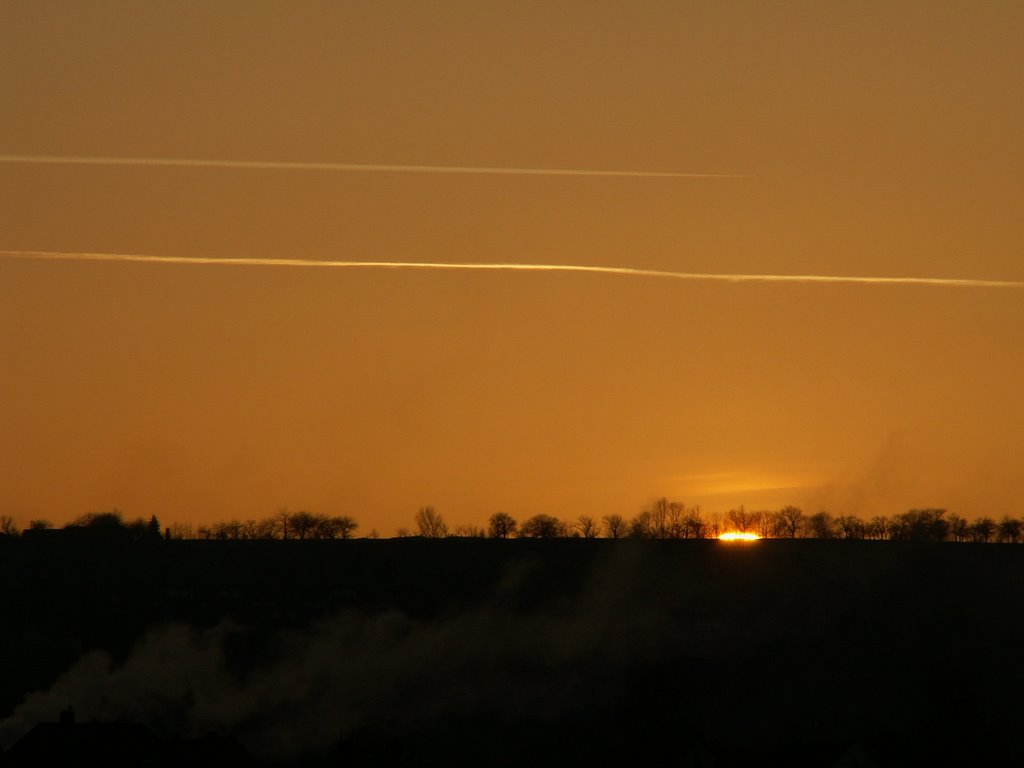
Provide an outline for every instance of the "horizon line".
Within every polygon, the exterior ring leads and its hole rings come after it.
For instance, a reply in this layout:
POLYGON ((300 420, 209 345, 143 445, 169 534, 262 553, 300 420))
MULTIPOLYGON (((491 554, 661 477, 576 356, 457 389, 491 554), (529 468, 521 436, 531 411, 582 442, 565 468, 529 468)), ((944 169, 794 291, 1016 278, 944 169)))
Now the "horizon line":
POLYGON ((1024 289, 1024 281, 1011 281, 982 279, 893 276, 721 273, 685 272, 626 267, 562 264, 464 262, 374 261, 298 259, 251 257, 191 257, 95 252, 71 252, 16 250, 0 250, 0 258, 45 261, 70 261, 188 265, 261 266, 304 268, 422 270, 566 272, 600 274, 694 281, 744 283, 742 282, 825 284, 905 285, 943 287, 1024 289))

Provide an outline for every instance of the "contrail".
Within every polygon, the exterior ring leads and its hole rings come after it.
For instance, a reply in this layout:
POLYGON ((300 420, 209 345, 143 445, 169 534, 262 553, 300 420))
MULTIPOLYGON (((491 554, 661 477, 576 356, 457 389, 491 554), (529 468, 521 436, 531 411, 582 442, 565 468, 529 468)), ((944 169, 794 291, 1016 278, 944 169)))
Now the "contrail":
POLYGON ((0 250, 0 257, 12 259, 193 265, 254 266, 281 267, 360 269, 503 271, 585 273, 656 278, 691 281, 826 284, 902 285, 944 287, 1024 289, 1024 282, 957 278, 855 276, 788 274, 696 273, 623 267, 562 264, 359 261, 243 257, 237 258, 215 257, 189 257, 133 254, 0 250))
POLYGON ((0 163, 159 167, 318 171, 441 174, 510 175, 539 176, 665 178, 722 179, 754 178, 750 175, 732 174, 570 169, 419 165, 257 161, 178 158, 110 157, 35 155, 0 155, 0 163))

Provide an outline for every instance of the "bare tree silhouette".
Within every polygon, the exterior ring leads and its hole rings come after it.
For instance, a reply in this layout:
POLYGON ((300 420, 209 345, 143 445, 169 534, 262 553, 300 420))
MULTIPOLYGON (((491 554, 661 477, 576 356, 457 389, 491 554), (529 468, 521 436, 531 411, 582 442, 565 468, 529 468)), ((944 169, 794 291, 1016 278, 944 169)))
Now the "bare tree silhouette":
POLYGON ((287 540, 291 534, 290 527, 292 515, 287 508, 280 508, 275 517, 276 529, 281 539, 287 540))
POLYGON ((868 538, 880 540, 887 538, 890 528, 890 523, 887 517, 883 516, 876 516, 866 523, 866 534, 868 538))
POLYGON ((1024 527, 1024 523, 1020 520, 1006 516, 998 523, 997 537, 1000 542, 1009 543, 1020 543, 1024 527))
POLYGON ((357 521, 350 516, 345 515, 335 516, 330 518, 330 524, 333 534, 332 538, 348 539, 353 538, 355 531, 358 527, 357 521))
POLYGON ((947 539, 949 534, 949 523, 945 518, 946 509, 913 509, 896 517, 890 524, 890 538, 917 541, 943 541, 947 539))
POLYGON ((996 534, 996 521, 989 517, 980 517, 973 522, 968 530, 971 541, 983 543, 991 541, 996 534))
POLYGON ((696 505, 688 508, 684 520, 684 538, 702 539, 707 537, 709 533, 709 527, 707 521, 702 517, 700 505, 696 505))
POLYGON ((734 529, 740 532, 745 532, 752 531, 757 525, 759 517, 759 513, 751 511, 747 512, 742 504, 738 509, 731 509, 727 514, 727 521, 734 529))
POLYGON ((291 516, 290 527, 292 536, 297 539, 303 539, 314 537, 318 522, 316 516, 309 512, 300 510, 291 516))
POLYGON ((448 528, 441 515, 437 513, 433 506, 428 505, 420 508, 417 512, 415 518, 415 522, 420 535, 427 538, 442 538, 448 535, 448 528))
POLYGON ((820 511, 809 517, 807 521, 806 529, 813 538, 828 539, 835 537, 835 524, 831 515, 826 511, 820 511))
POLYGON ((835 521, 835 526, 838 530, 842 538, 849 539, 863 539, 866 533, 864 522, 858 518, 850 515, 839 516, 835 521))
POLYGON ((633 518, 629 524, 629 536, 635 538, 655 538, 657 528, 651 509, 644 509, 633 518))
POLYGON ((562 522, 555 517, 551 515, 541 513, 525 520, 519 527, 519 536, 529 538, 555 538, 565 535, 566 532, 562 522))
POLYGON ((969 522, 958 514, 953 513, 948 516, 949 532, 955 542, 961 542, 966 541, 969 537, 969 522))
POLYGON ((628 526, 626 521, 620 514, 611 514, 603 517, 602 521, 607 538, 614 539, 619 539, 626 535, 628 526))
POLYGON ((270 539, 274 538, 277 527, 275 518, 272 517, 259 520, 248 519, 240 524, 240 535, 242 539, 253 540, 270 539))
POLYGON ((650 522, 649 535, 654 538, 666 538, 672 512, 672 505, 666 497, 662 497, 655 500, 648 509, 648 518, 650 522))
POLYGON ((598 537, 600 531, 598 522, 592 517, 584 515, 579 517, 575 523, 575 527, 581 537, 589 539, 598 537))
POLYGON ((755 516, 755 532, 763 538, 768 538, 774 536, 775 526, 775 514, 770 510, 760 510, 753 513, 755 516))
POLYGON ((776 535, 785 538, 796 538, 802 530, 804 523, 804 515, 801 509, 794 506, 786 506, 776 512, 775 519, 775 527, 776 535))
POLYGON ((491 538, 499 538, 506 539, 515 534, 517 526, 516 520, 506 513, 502 512, 498 512, 491 515, 489 519, 489 526, 488 533, 491 538))

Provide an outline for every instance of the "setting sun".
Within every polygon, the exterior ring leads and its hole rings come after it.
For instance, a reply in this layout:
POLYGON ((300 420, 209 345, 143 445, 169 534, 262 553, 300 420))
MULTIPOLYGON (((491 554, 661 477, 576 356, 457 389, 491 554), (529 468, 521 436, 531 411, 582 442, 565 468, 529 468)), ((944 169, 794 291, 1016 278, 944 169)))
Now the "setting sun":
POLYGON ((763 538, 756 533, 730 531, 719 535, 718 539, 722 541, 755 541, 763 538))

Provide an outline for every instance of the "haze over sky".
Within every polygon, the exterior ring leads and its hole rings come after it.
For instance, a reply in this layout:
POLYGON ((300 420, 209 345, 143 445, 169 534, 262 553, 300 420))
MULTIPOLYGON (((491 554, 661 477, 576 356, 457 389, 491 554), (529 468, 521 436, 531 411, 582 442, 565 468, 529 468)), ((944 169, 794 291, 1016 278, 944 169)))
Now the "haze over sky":
MULTIPOLYGON (((690 272, 904 276, 1024 280, 1024 99, 1024 4, 1014 2, 701 3, 3 2, 0 7, 0 154, 645 171, 751 175, 732 179, 410 174, 277 169, 0 163, 0 249, 205 257, 576 264, 690 272)), ((907 286, 695 283, 602 274, 357 270, 39 261, 0 257, 0 514, 58 522, 111 507, 170 523, 268 516, 280 507, 350 515, 387 536, 430 503, 452 523, 484 523, 490 514, 631 515, 662 494, 713 511, 786 505, 868 516, 938 505, 967 516, 1024 513, 1024 294, 1022 290, 907 286)))

